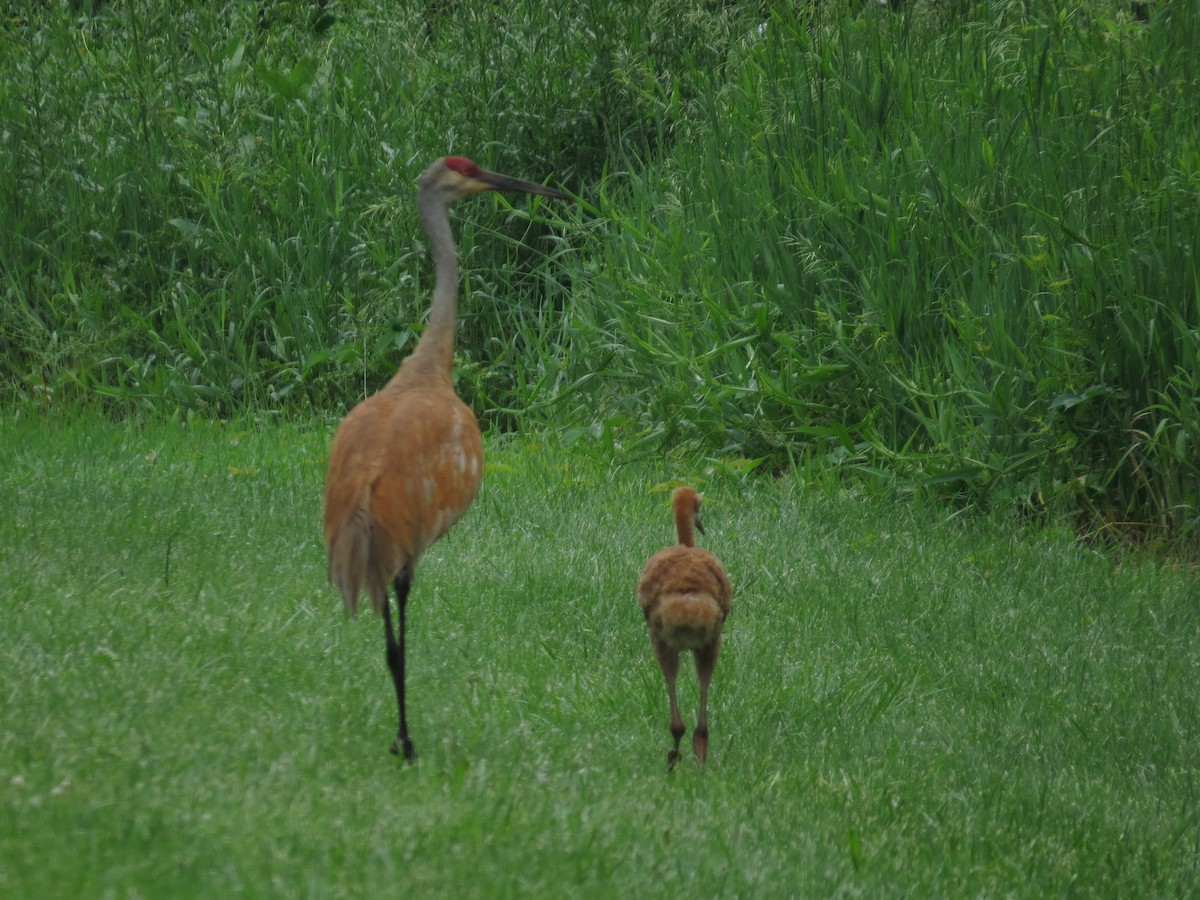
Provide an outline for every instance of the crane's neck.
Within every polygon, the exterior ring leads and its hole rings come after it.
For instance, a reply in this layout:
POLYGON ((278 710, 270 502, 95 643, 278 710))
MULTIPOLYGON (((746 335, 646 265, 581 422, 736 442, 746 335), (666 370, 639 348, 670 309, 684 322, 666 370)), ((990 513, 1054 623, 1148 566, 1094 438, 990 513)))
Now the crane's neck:
POLYGON ((686 547, 695 547, 694 515, 688 505, 682 504, 677 504, 674 509, 677 538, 679 545, 686 547))
POLYGON ((424 365, 431 365, 449 375, 452 367, 453 351, 456 327, 456 308, 458 285, 458 264, 448 214, 448 206, 434 190, 422 189, 418 194, 418 211, 428 238, 435 267, 436 278, 429 316, 426 328, 411 358, 424 365))

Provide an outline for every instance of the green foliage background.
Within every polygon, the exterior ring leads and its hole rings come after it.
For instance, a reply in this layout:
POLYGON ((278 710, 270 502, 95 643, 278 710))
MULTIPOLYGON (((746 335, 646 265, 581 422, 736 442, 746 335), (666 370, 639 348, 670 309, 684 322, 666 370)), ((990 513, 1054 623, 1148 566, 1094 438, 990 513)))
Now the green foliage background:
POLYGON ((1193 3, 1159 3, 1143 21, 1124 3, 915 0, 894 11, 863 3, 656 2, 634 15, 626 3, 296 2, 164 3, 98 2, 90 12, 9 4, 0 79, 0 395, 6 405, 33 412, 98 403, 115 413, 336 415, 382 382, 419 335, 431 276, 411 201, 413 180, 430 159, 452 150, 516 176, 548 180, 579 193, 579 206, 539 203, 529 215, 498 199, 465 204, 454 212, 465 274, 459 374, 461 392, 491 427, 551 430, 632 453, 668 447, 738 467, 801 465, 815 478, 914 487, 962 502, 1072 522, 1090 534, 1117 528, 1143 539, 1196 534, 1200 475, 1200 91, 1191 61, 1200 33, 1193 3))

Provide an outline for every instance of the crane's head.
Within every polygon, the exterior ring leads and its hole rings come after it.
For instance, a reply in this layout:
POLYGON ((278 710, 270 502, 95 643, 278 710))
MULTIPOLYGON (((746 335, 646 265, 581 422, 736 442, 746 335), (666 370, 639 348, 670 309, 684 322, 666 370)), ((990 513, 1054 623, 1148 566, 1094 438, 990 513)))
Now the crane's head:
POLYGON ((672 495, 672 504, 678 522, 680 517, 689 518, 702 535, 707 534, 700 519, 700 513, 702 498, 695 488, 685 485, 675 489, 672 495))
POLYGON ((465 196, 489 190, 513 191, 534 194, 561 199, 570 199, 566 193, 535 183, 514 178, 486 170, 467 158, 460 156, 450 156, 437 160, 420 178, 420 191, 436 194, 447 206, 465 196))

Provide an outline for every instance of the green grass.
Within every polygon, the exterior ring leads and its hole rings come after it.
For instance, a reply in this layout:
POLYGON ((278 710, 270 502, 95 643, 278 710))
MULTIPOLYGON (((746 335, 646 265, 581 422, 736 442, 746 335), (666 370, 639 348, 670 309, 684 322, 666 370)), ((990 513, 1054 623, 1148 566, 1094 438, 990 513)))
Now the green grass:
POLYGON ((1200 296, 1194 259, 1200 250, 1199 105, 1186 49, 1198 20, 1176 6, 1145 27, 1114 4, 961 4, 962 22, 930 22, 914 3, 906 16, 843 8, 818 24, 775 8, 762 34, 750 34, 730 52, 725 66, 694 74, 701 85, 671 154, 657 166, 608 182, 600 196, 600 248, 580 344, 607 349, 604 366, 619 373, 607 406, 673 443, 687 441, 712 453, 808 463, 866 478, 899 476, 935 493, 993 508, 1033 503, 1066 521, 1085 512, 1088 531, 1134 525, 1140 539, 1195 531, 1200 483, 1195 373, 1200 366, 1200 296))
MULTIPOLYGON (((175 423, 7 417, 0 426, 0 565, 5 573, 5 637, 0 653, 0 892, 6 896, 475 896, 1189 896, 1199 877, 1200 620, 1193 571, 1096 554, 1057 529, 1038 532, 786 480, 771 481, 671 462, 625 462, 585 437, 566 451, 550 442, 489 439, 489 474, 475 507, 419 567, 411 618, 412 725, 421 763, 407 768, 386 752, 396 726, 377 619, 347 619, 325 579, 319 504, 330 429, 324 425, 175 423), (711 765, 666 772, 667 702, 633 592, 640 565, 671 537, 666 487, 685 477, 706 491, 707 545, 725 561, 735 585, 734 609, 713 687, 711 765)), ((694 720, 695 683, 681 681, 686 718, 694 720)))

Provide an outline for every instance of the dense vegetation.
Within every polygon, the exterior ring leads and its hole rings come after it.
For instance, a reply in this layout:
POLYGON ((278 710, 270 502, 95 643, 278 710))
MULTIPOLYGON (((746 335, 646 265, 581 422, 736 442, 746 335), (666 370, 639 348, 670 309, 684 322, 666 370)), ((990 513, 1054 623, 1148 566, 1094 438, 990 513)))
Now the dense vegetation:
POLYGON ((1141 539, 1194 534, 1200 521, 1200 91, 1193 63, 1200 23, 1191 4, 1154 4, 1143 21, 1124 2, 914 1, 897 10, 861 3, 657 2, 635 17, 624 3, 298 2, 169 3, 113 0, 76 14, 52 4, 8 7, 0 69, 0 399, 28 411, 97 403, 110 410, 231 416, 245 411, 335 415, 384 379, 419 333, 431 276, 411 203, 413 178, 430 159, 450 149, 520 177, 544 179, 579 192, 580 205, 538 204, 528 216, 497 200, 466 203, 454 214, 465 269, 459 386, 482 417, 497 429, 548 428, 633 451, 666 444, 738 467, 802 465, 812 477, 915 486, 965 502, 1067 520, 1091 533, 1125 525, 1141 539))

